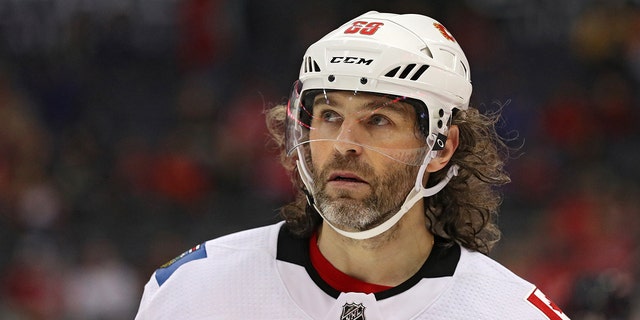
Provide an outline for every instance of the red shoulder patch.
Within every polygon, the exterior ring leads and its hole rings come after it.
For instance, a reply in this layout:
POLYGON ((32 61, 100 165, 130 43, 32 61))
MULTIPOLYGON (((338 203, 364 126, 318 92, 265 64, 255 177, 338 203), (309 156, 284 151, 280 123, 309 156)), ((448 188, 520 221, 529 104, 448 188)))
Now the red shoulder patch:
POLYGON ((526 300, 546 315, 548 319, 553 320, 570 320, 558 306, 549 299, 539 289, 535 288, 533 292, 528 296, 526 300))

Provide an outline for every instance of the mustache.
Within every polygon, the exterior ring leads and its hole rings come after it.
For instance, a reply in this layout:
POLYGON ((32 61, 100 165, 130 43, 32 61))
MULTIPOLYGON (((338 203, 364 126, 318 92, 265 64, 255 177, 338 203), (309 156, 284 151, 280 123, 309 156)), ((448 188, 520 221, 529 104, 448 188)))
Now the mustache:
POLYGON ((351 171, 366 179, 370 179, 374 175, 374 171, 373 167, 366 163, 358 160, 358 158, 351 157, 340 154, 334 154, 333 159, 325 164, 325 165, 321 170, 318 175, 321 179, 319 180, 325 182, 329 176, 331 171, 338 170, 346 170, 351 171))

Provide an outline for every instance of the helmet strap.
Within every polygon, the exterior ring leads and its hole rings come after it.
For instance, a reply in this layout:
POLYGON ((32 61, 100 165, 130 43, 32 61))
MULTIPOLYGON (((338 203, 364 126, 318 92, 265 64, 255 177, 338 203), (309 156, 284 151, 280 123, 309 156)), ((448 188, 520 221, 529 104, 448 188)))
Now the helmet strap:
POLYGON ((416 183, 414 188, 410 191, 400 209, 391 218, 379 225, 373 228, 368 230, 352 232, 343 230, 332 224, 324 215, 313 199, 314 190, 313 188, 312 177, 304 163, 297 159, 298 170, 303 183, 307 189, 306 195, 308 203, 313 207, 328 225, 338 233, 346 237, 357 240, 363 240, 372 238, 381 234, 388 230, 396 224, 420 199, 434 195, 443 189, 453 177, 458 174, 459 165, 451 165, 445 178, 432 187, 425 188, 422 183, 423 177, 426 172, 428 161, 421 166, 416 178, 416 183))

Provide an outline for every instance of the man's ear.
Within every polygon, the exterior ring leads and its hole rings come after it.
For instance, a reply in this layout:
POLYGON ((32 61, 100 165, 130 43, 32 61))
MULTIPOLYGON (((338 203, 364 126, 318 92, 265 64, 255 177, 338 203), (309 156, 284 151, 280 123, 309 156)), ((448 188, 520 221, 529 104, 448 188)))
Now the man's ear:
POLYGON ((447 139, 444 148, 440 151, 438 151, 438 155, 430 161, 430 162, 427 166, 427 172, 435 172, 440 170, 446 166, 450 160, 453 155, 459 144, 459 129, 457 125, 451 125, 448 131, 447 139))

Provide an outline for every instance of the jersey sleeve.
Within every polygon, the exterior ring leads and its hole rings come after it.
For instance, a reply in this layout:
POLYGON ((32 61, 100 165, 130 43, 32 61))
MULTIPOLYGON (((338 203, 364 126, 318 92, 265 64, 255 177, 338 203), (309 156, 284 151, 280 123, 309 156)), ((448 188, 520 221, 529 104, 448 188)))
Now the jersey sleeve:
POLYGON ((153 296, 156 294, 160 287, 157 282, 155 272, 154 273, 146 284, 144 290, 135 320, 139 320, 154 319, 152 312, 152 308, 148 308, 150 307, 153 296))
POLYGON ((136 318, 136 320, 147 319, 157 319, 157 317, 150 315, 157 308, 151 307, 156 296, 162 285, 182 266, 192 261, 203 259, 207 257, 206 244, 204 243, 196 246, 184 252, 180 255, 166 263, 155 271, 145 286, 143 294, 136 318))

